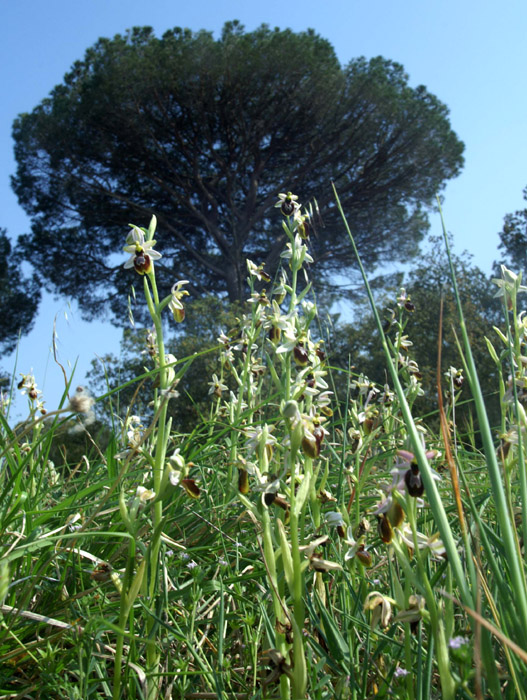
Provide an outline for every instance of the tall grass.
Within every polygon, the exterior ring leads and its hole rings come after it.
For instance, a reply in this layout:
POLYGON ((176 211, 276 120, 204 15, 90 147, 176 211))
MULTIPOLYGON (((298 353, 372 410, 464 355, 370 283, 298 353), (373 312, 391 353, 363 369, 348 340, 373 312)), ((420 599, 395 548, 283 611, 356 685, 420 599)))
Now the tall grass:
MULTIPOLYGON (((171 421, 170 403, 184 401, 176 387, 193 358, 175 358, 165 349, 163 317, 184 323, 184 282, 176 283, 168 297, 159 299, 155 277, 155 219, 147 230, 133 227, 125 248, 131 275, 139 273, 154 329, 147 338, 151 367, 136 380, 142 392, 145 377, 155 378, 150 421, 134 414, 134 404, 113 415, 111 440, 103 450, 97 443, 80 461, 57 470, 50 460, 55 435, 69 429, 89 432, 93 401, 84 390, 72 395, 64 409, 46 415, 34 377, 23 375, 19 387, 28 395, 28 420, 14 427, 8 421, 8 402, 2 401, 0 461, 0 696, 16 698, 282 698, 525 698, 527 683, 527 588, 525 579, 526 417, 524 407, 527 328, 518 302, 522 279, 505 269, 497 283, 504 302, 504 324, 487 343, 499 371, 502 414, 498 440, 489 426, 459 302, 459 370, 442 368, 441 434, 432 431, 412 407, 421 390, 419 371, 404 331, 410 306, 402 290, 394 300, 388 326, 381 320, 351 233, 341 214, 366 285, 384 351, 389 382, 379 387, 358 371, 334 367, 325 351, 324 330, 309 281, 309 215, 289 192, 277 202, 285 242, 281 269, 272 281, 259 263, 248 261, 249 303, 234 327, 218 335, 216 372, 209 378, 210 412, 192 432, 180 433, 171 421), (474 426, 468 431, 454 422, 456 401, 469 398, 467 388, 459 389, 464 374, 474 401, 474 426)), ((115 390, 96 402, 113 402, 115 390)))

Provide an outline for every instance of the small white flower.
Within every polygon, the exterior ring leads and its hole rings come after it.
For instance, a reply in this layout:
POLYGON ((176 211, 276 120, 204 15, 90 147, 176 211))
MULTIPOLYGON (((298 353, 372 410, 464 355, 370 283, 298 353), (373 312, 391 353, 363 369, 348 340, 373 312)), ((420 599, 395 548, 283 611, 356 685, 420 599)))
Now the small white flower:
POLYGON ((148 274, 152 269, 152 261, 159 259, 163 256, 152 248, 156 244, 156 240, 145 241, 144 232, 136 226, 132 226, 132 231, 127 238, 127 245, 122 249, 126 252, 132 255, 125 263, 123 268, 127 269, 134 268, 140 275, 148 274))
POLYGON ((273 448, 277 441, 275 437, 271 433, 272 428, 266 425, 264 426, 257 426, 245 431, 245 434, 248 439, 246 445, 249 452, 255 452, 263 448, 272 453, 273 448))
POLYGON ((139 502, 144 503, 155 498, 156 495, 154 491, 150 489, 146 489, 146 488, 142 486, 138 486, 136 492, 136 496, 141 501, 139 502))
POLYGON ((275 205, 275 207, 280 208, 282 213, 286 216, 294 216, 296 212, 300 209, 300 204, 296 201, 298 200, 298 196, 291 193, 290 191, 286 193, 281 193, 278 195, 279 201, 275 205))
POLYGON ((253 292, 247 302, 251 304, 255 304, 263 306, 269 306, 270 302, 266 294, 265 289, 261 292, 253 292))
POLYGON ((350 383, 350 388, 355 389, 359 391, 359 395, 366 396, 372 387, 374 386, 367 376, 361 373, 357 378, 350 383))
POLYGON ((71 531, 79 530, 82 526, 81 522, 82 518, 81 514, 77 512, 78 513, 68 516, 67 521, 66 519, 66 524, 71 531))
POLYGON ((294 319, 289 319, 285 320, 285 317, 282 318, 286 322, 282 324, 283 338, 281 344, 277 347, 276 352, 278 354, 291 352, 297 344, 299 339, 294 319))
MULTIPOLYGON (((438 534, 432 536, 428 536, 420 532, 416 532, 417 545, 419 550, 429 550, 432 558, 438 561, 442 561, 446 553, 446 550, 441 539, 439 538, 438 534)), ((413 550, 415 545, 412 531, 410 526, 407 522, 403 527, 398 530, 401 539, 409 549, 413 550)))
POLYGON ((171 293, 172 297, 168 305, 173 315, 175 321, 179 323, 183 321, 185 317, 185 310, 181 300, 183 297, 188 295, 188 291, 182 289, 183 286, 189 283, 187 280, 181 280, 172 286, 171 293))
POLYGON ((126 433, 127 437, 127 450, 115 456, 119 458, 127 456, 130 451, 135 452, 142 445, 144 428, 139 417, 135 415, 129 417, 127 424, 127 429, 126 433))
POLYGON ((248 258, 246 262, 248 270, 250 276, 254 277, 260 281, 268 282, 272 281, 269 275, 264 269, 264 263, 257 266, 254 262, 249 259, 248 258))
POLYGON ((167 398, 167 400, 179 398, 180 394, 173 386, 166 389, 164 389, 160 390, 161 397, 162 396, 163 396, 167 398))
POLYGON ((396 604, 395 600, 377 591, 371 591, 366 597, 364 604, 364 611, 372 611, 371 626, 373 629, 380 622, 382 627, 385 628, 389 625, 392 615, 392 606, 396 604))
POLYGON ((218 397, 221 397, 223 391, 227 391, 228 387, 220 381, 215 373, 214 373, 212 377, 212 381, 208 383, 210 387, 208 393, 209 395, 213 394, 218 397))
POLYGON ((228 336, 225 333, 221 332, 217 339, 217 342, 223 345, 228 349, 230 348, 230 340, 228 336))
POLYGON ((32 374, 22 374, 22 379, 18 384, 18 388, 21 389, 21 394, 26 395, 33 401, 37 400, 38 395, 42 393, 37 387, 36 383, 35 378, 32 374))

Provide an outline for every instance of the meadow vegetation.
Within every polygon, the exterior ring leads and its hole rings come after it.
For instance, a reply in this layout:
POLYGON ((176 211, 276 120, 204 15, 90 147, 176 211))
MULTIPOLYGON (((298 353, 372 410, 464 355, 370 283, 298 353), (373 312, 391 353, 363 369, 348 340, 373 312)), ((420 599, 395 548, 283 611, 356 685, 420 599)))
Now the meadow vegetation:
MULTIPOLYGON (((219 337, 200 340, 198 331, 174 353, 165 341, 168 323, 186 323, 186 281, 176 281, 167 297, 159 298, 154 265, 163 253, 163 230, 132 226, 125 245, 129 275, 139 275, 151 323, 142 333, 145 345, 136 376, 122 384, 110 362, 106 369, 107 390, 96 399, 68 379, 61 408, 47 412, 33 375, 18 376, 11 390, 28 394, 28 419, 14 427, 9 420, 9 392, 2 393, 0 465, 0 696, 7 698, 175 698, 334 699, 527 698, 526 469, 527 319, 521 307, 522 277, 503 267, 495 283, 503 317, 479 334, 467 328, 461 299, 473 280, 456 281, 448 237, 444 236, 445 268, 451 272, 453 295, 432 318, 450 339, 447 348, 428 346, 422 364, 416 360, 421 339, 410 334, 418 300, 401 287, 388 308, 379 312, 344 215, 341 229, 348 232, 372 307, 371 336, 385 369, 375 380, 357 363, 336 362, 327 348, 328 333, 309 279, 311 215, 290 192, 277 201, 276 228, 286 236, 279 270, 272 280, 260 262, 247 260, 248 303, 220 318, 226 324, 219 337), (493 404, 481 392, 474 354, 496 386, 493 404), (77 454, 59 447, 65 432, 79 437, 77 454), (195 399, 183 388, 190 373, 202 392, 195 399), (107 416, 105 427, 95 421, 95 409, 107 416)), ((469 315, 484 324, 472 307, 469 315)))

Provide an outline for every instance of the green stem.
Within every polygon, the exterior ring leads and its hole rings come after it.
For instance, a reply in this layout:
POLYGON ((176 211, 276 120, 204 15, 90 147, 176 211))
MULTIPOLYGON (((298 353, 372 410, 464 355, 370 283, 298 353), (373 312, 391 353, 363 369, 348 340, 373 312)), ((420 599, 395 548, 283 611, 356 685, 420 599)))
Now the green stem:
POLYGON ((450 662, 443 621, 439 615, 439 611, 429 579, 424 566, 422 556, 418 545, 416 521, 416 502, 414 498, 409 497, 409 506, 407 510, 408 519, 412 530, 414 542, 414 549, 419 579, 423 590, 428 612, 430 616, 430 624, 436 647, 436 655, 441 684, 442 696, 444 700, 449 700, 455 697, 456 684, 450 671, 450 662))
POLYGON ((304 577, 301 568, 301 559, 299 545, 299 518, 294 512, 294 499, 292 495, 290 526, 291 540, 291 552, 293 564, 293 612, 294 618, 293 641, 293 652, 294 666, 292 679, 293 683, 293 696, 295 700, 304 699, 307 683, 307 671, 304 650, 303 630, 305 614, 305 609, 303 597, 304 577))
POLYGON ((232 485, 233 481, 233 473, 237 460, 238 448, 239 426, 240 425, 244 398, 251 358, 251 347, 257 332, 255 328, 254 313, 253 309, 253 319, 250 331, 247 337, 247 352, 246 352, 241 376, 238 380, 238 398, 234 418, 232 422, 230 456, 227 475, 228 483, 232 485))
MULTIPOLYGON (((523 645, 527 645, 527 585, 524 575, 521 558, 518 554, 514 529, 509 514, 505 491, 501 478, 501 472, 497 459, 493 441, 492 433, 468 335, 452 261, 446 229, 440 206, 440 213, 445 245, 450 267, 452 283, 458 311, 460 329, 464 347, 468 378, 476 409, 492 493, 510 580, 510 588, 514 593, 513 605, 517 612, 518 623, 516 627, 517 634, 523 645)), ((468 599, 463 601, 469 607, 473 608, 468 599)))
MULTIPOLYGON (((118 626, 120 631, 117 636, 114 663, 114 675, 112 700, 119 700, 121 697, 121 682, 122 676, 124 635, 128 613, 128 603, 127 598, 135 564, 135 541, 130 538, 129 545, 128 558, 120 595, 120 608, 118 626)), ((132 636, 132 630, 130 630, 130 636, 132 636)))
POLYGON ((383 327, 360 256, 337 194, 334 188, 337 205, 347 231, 364 283, 380 337, 388 368, 399 402, 402 415, 418 462, 420 474, 423 481, 432 512, 438 528, 463 601, 468 606, 473 608, 473 599, 466 578, 465 573, 442 501, 436 485, 415 423, 388 346, 383 327))
MULTIPOLYGON (((163 503, 161 499, 153 505, 153 526, 154 538, 150 544, 149 570, 147 579, 149 604, 151 613, 146 621, 147 637, 146 649, 148 685, 147 696, 148 700, 155 700, 159 695, 160 680, 158 675, 160 655, 155 634, 156 620, 155 614, 157 594, 159 554, 161 542, 161 526, 163 510, 163 503)), ((144 282, 145 295, 150 314, 156 330, 156 337, 159 359, 159 377, 161 390, 167 389, 168 378, 163 335, 162 320, 158 312, 159 306, 159 299, 155 277, 153 270, 144 282), (153 300, 148 285, 148 280, 152 287, 153 300)), ((159 495, 165 464, 167 438, 166 429, 168 402, 164 401, 161 408, 155 445, 155 451, 153 472, 154 492, 159 495)), ((158 396, 155 402, 156 409, 162 397, 158 396)))
MULTIPOLYGON (((263 543, 264 555, 271 586, 271 593, 275 618, 280 627, 285 630, 288 624, 285 615, 282 602, 279 597, 278 590, 278 579, 269 512, 265 506, 261 506, 261 521, 263 532, 263 543)), ((288 650, 285 635, 277 628, 275 634, 275 640, 276 648, 286 660, 288 657, 288 650)), ((281 700, 290 700, 289 682, 287 676, 283 675, 280 680, 280 684, 281 700)))

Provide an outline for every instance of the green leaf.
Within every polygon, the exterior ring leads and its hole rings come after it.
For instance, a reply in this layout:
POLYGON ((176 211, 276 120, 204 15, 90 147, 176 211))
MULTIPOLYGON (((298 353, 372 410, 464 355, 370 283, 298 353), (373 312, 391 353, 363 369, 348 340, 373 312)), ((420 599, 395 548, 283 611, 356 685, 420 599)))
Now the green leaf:
POLYGON ((350 650, 348 644, 342 635, 335 620, 331 616, 317 594, 316 600, 322 621, 322 630, 327 644, 328 650, 333 658, 341 664, 350 665, 350 650))
POLYGON ((280 539, 283 568, 287 584, 292 595, 293 591, 294 576, 293 563, 290 547, 282 520, 278 519, 277 524, 280 539))
POLYGON ((311 481, 310 474, 306 473, 303 478, 299 488, 295 496, 293 511, 293 514, 297 517, 299 517, 301 513, 309 493, 311 481))
POLYGON ((146 558, 144 558, 141 563, 133 579, 127 594, 126 595, 126 599, 125 606, 126 614, 127 616, 141 588, 143 581, 144 576, 146 569, 146 558))

